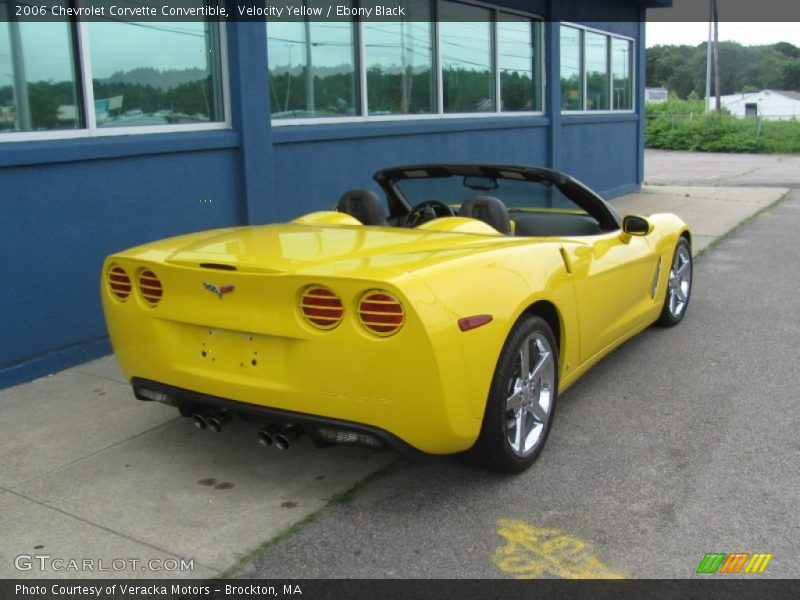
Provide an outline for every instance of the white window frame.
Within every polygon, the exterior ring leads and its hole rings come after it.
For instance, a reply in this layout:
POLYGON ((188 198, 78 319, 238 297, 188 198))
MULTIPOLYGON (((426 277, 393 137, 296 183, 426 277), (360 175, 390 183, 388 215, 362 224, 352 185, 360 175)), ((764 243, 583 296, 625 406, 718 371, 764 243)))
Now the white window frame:
POLYGON ((218 30, 220 53, 219 59, 220 63, 219 71, 221 82, 223 120, 204 123, 128 126, 124 127, 97 127, 94 105, 94 97, 90 48, 87 23, 79 20, 73 30, 76 40, 75 46, 78 50, 76 60, 81 76, 81 81, 76 82, 82 95, 84 124, 83 128, 67 129, 55 129, 43 131, 0 132, 0 142, 15 142, 99 138, 117 136, 223 130, 231 128, 228 57, 227 29, 222 22, 210 21, 218 30))
POLYGON ((424 114, 366 115, 367 109, 366 68, 363 29, 363 21, 359 20, 355 21, 358 38, 356 49, 359 54, 354 62, 360 71, 355 78, 361 86, 359 93, 361 114, 354 116, 271 119, 272 127, 357 123, 454 119, 504 118, 544 116, 545 95, 544 40, 545 35, 544 20, 541 15, 471 0, 448 0, 458 3, 491 9, 492 13, 491 29, 492 41, 492 65, 495 71, 494 110, 483 112, 445 113, 444 109, 440 25, 438 20, 439 4, 442 0, 431 0, 433 11, 432 67, 436 70, 434 85, 436 89, 436 112, 424 114), (498 54, 498 13, 506 13, 520 16, 530 19, 536 29, 534 36, 534 57, 537 62, 533 70, 534 79, 539 73, 541 81, 537 82, 537 92, 542 110, 534 111, 500 111, 501 100, 500 77, 498 54))
POLYGON ((582 91, 582 110, 570 110, 560 109, 562 115, 598 115, 611 114, 615 115, 636 113, 637 88, 636 84, 637 48, 637 40, 632 37, 619 34, 570 22, 561 22, 560 25, 582 30, 581 39, 581 69, 582 91), (602 110, 587 109, 587 86, 586 51, 586 32, 602 34, 609 38, 607 51, 607 55, 609 104, 611 108, 602 110), (612 62, 613 42, 615 38, 631 42, 630 68, 631 72, 631 109, 613 109, 613 67, 612 62))

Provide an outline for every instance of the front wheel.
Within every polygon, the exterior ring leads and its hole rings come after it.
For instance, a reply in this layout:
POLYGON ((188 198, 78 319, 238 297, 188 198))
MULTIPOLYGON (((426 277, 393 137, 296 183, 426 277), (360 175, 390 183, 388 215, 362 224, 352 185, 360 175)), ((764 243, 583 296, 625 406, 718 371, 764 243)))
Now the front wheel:
POLYGON ((665 327, 671 327, 681 322, 688 306, 692 288, 693 264, 690 246, 688 240, 684 237, 680 237, 673 256, 663 308, 656 324, 665 327))
POLYGON ((548 323, 538 316, 525 316, 516 324, 504 346, 497 364, 490 389, 480 435, 476 443, 468 453, 479 465, 491 470, 508 473, 518 473, 530 467, 542 451, 551 427, 557 394, 558 353, 555 338, 548 323))

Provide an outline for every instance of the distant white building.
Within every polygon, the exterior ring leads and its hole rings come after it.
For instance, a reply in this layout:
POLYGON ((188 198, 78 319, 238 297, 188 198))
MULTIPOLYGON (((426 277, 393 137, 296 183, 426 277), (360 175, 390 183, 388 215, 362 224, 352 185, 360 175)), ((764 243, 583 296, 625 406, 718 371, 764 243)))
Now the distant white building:
POLYGON ((659 103, 666 102, 669 97, 669 93, 667 88, 645 88, 645 102, 659 103))
MULTIPOLYGON (((777 120, 782 119, 800 118, 800 91, 763 90, 762 91, 721 96, 721 105, 734 115, 743 117, 747 116, 760 117, 777 120)), ((711 107, 715 106, 715 97, 711 97, 711 107)))

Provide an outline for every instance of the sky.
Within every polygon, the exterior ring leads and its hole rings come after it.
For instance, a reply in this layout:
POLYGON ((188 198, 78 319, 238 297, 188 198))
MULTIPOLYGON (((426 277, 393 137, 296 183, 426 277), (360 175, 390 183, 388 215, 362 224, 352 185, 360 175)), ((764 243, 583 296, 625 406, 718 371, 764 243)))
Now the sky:
MULTIPOLYGON (((747 23, 743 22, 723 22, 719 24, 719 41, 735 41, 745 45, 756 45, 771 44, 783 41, 788 42, 800 47, 800 22, 780 22, 776 23, 764 22, 747 23)), ((648 47, 661 44, 668 45, 674 45, 685 44, 695 46, 708 39, 708 23, 700 22, 661 23, 657 22, 647 22, 646 43, 648 47)))
MULTIPOLYGON (((207 56, 204 51, 206 44, 203 24, 191 22, 128 24, 93 22, 88 24, 92 61, 93 77, 101 79, 109 77, 116 71, 125 71, 144 66, 165 70, 169 69, 206 68, 207 56)), ((29 81, 49 80, 63 81, 72 79, 69 33, 65 22, 24 22, 19 25, 25 59, 26 75, 29 81)), ((9 41, 9 28, 7 23, 0 22, 0 86, 9 85, 13 82, 9 41)))

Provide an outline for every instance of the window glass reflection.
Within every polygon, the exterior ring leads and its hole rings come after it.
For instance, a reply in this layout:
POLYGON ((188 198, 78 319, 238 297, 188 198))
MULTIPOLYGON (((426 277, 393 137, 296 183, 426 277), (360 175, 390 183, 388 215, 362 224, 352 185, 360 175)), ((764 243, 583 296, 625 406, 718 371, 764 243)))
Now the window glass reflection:
POLYGON ((535 57, 534 23, 531 19, 501 12, 497 27, 498 35, 498 54, 500 74, 500 85, 501 111, 535 111, 541 109, 539 95, 536 90, 535 57))
POLYGON ((79 128, 83 126, 81 109, 74 65, 72 30, 67 22, 11 22, 6 11, 13 9, 13 4, 0 3, 0 132, 27 131, 38 131, 79 128))
POLYGON ((633 108, 631 67, 632 49, 632 41, 614 38, 612 41, 613 107, 616 110, 630 110, 633 108))
POLYGON ((491 10, 447 1, 442 1, 440 5, 440 37, 444 113, 465 113, 495 111, 495 86, 492 55, 492 33, 491 10), (461 19, 460 23, 454 19, 461 19))
POLYGON ((582 31, 572 27, 560 26, 560 72, 561 94, 561 107, 565 110, 583 110, 583 105, 582 56, 582 46, 581 41, 582 31))
MULTIPOLYGON (((355 34, 353 22, 269 22, 268 27, 268 50, 272 113, 274 119, 286 118, 351 116, 359 114, 359 102, 355 62, 355 34)), ((313 6, 315 2, 307 2, 306 5, 313 6)))
POLYGON ((585 37, 586 51, 587 102, 586 110, 609 110, 609 102, 608 36, 592 32, 586 32, 585 37))
POLYGON ((200 123, 223 120, 218 27, 214 22, 186 22, 142 23, 117 21, 88 23, 96 117, 98 127, 108 127, 200 123))
POLYGON ((363 26, 367 83, 368 115, 413 114, 429 113, 437 111, 435 96, 431 16, 430 6, 413 1, 407 8, 409 15, 406 20, 398 22, 365 22, 363 26))

